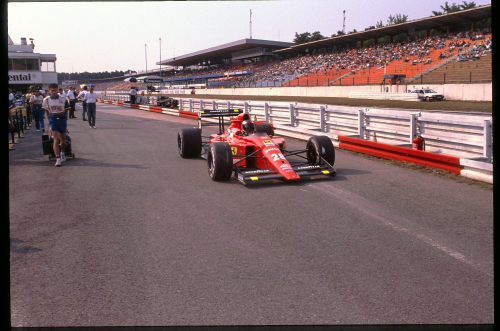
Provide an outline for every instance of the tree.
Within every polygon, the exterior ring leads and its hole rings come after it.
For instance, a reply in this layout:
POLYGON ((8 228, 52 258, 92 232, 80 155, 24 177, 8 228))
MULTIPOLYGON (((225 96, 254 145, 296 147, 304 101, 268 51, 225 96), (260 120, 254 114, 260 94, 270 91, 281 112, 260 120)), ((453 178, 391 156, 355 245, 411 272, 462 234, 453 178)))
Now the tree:
POLYGON ((338 36, 345 35, 345 33, 343 31, 339 30, 338 29, 337 34, 338 36))
POLYGON ((358 31, 355 29, 353 29, 353 31, 348 32, 348 34, 355 33, 358 31))
POLYGON ((315 31, 310 37, 308 41, 315 41, 325 39, 325 38, 319 31, 315 31))
POLYGON ((311 36, 312 35, 308 32, 303 33, 299 35, 296 31, 295 35, 295 39, 294 37, 293 42, 296 44, 302 44, 308 42, 311 36))
POLYGON ((464 3, 462 4, 458 4, 454 3, 450 6, 447 1, 446 1, 444 6, 440 6, 443 11, 442 12, 436 11, 432 11, 432 13, 436 16, 449 13, 456 12, 461 10, 475 8, 476 6, 475 2, 471 1, 473 2, 468 3, 465 1, 461 1, 464 3))
POLYGON ((476 5, 473 1, 469 3, 468 3, 465 1, 463 1, 463 5, 459 5, 462 7, 462 10, 474 8, 476 7, 476 5))
POLYGON ((408 18, 408 16, 399 13, 394 16, 390 15, 387 21, 387 25, 399 24, 400 23, 407 22, 408 18))
POLYGON ((378 21, 376 24, 376 28, 380 28, 384 26, 383 22, 382 21, 382 20, 378 21))
POLYGON ((375 29, 375 26, 370 26, 367 28, 365 28, 365 31, 373 29, 375 29))

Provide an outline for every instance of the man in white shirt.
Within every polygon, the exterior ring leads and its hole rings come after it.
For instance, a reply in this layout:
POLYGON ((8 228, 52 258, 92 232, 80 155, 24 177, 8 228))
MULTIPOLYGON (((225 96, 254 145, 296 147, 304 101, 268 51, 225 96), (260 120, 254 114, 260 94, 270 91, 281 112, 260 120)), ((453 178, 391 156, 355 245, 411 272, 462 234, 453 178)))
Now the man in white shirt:
POLYGON ((12 90, 13 89, 9 88, 9 102, 10 100, 13 104, 14 102, 14 97, 15 99, 13 92, 12 94, 12 90))
POLYGON ((70 110, 69 114, 69 118, 76 118, 75 114, 74 116, 76 100, 76 95, 75 88, 72 86, 70 86, 70 89, 67 96, 68 96, 69 101, 71 109, 70 110))
POLYGON ((35 120, 36 130, 39 131, 41 127, 42 131, 43 133, 44 131, 44 122, 43 115, 42 104, 44 97, 39 93, 39 89, 37 88, 36 88, 33 95, 31 95, 29 102, 31 107, 33 116, 35 120))
POLYGON ((135 102, 137 91, 136 92, 135 87, 132 87, 129 93, 130 93, 130 104, 135 104, 135 102))
POLYGON ((83 90, 78 94, 78 98, 82 100, 82 109, 83 107, 82 115, 83 121, 87 121, 86 117, 87 111, 86 103, 85 98, 84 99, 86 93, 88 92, 87 90, 87 86, 83 86, 83 90))
POLYGON ((65 99, 67 99, 67 95, 62 88, 59 88, 58 91, 60 92, 57 94, 65 99))
POLYGON ((93 86, 90 86, 90 91, 85 94, 84 98, 86 102, 87 106, 87 112, 88 116, 89 128, 93 128, 96 129, 95 123, 96 115, 96 103, 98 99, 98 95, 94 91, 94 90, 93 86))
POLYGON ((51 83, 49 87, 50 96, 45 97, 42 103, 42 108, 47 114, 49 121, 49 125, 51 129, 54 142, 53 148, 56 156, 56 162, 55 166, 58 167, 62 165, 61 162, 65 161, 66 138, 67 124, 67 116, 70 106, 67 98, 60 95, 58 95, 58 85, 55 83, 51 83), (59 148, 59 136, 61 143, 61 148, 59 148))

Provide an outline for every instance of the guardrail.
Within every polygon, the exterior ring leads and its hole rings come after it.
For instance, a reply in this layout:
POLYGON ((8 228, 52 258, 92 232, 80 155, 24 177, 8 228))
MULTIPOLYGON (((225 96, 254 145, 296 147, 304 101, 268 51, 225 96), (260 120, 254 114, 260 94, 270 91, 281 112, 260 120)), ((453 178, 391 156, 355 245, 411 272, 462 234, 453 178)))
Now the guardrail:
MULTIPOLYGON (((326 135, 333 139, 335 145, 339 148, 339 136, 356 138, 362 141, 370 141, 398 147, 412 147, 413 139, 420 134, 425 140, 426 153, 461 159, 464 170, 468 170, 468 177, 476 176, 469 171, 479 168, 481 173, 492 176, 492 117, 484 114, 411 110, 400 110, 377 108, 360 108, 355 107, 299 103, 195 99, 179 98, 178 110, 162 108, 162 113, 192 118, 197 118, 198 111, 204 109, 241 108, 255 120, 273 123, 277 134, 304 139, 314 135, 326 135)), ((124 105, 129 96, 112 95, 104 98, 124 105)), ((136 108, 147 110, 159 111, 159 107, 132 105, 136 108)))

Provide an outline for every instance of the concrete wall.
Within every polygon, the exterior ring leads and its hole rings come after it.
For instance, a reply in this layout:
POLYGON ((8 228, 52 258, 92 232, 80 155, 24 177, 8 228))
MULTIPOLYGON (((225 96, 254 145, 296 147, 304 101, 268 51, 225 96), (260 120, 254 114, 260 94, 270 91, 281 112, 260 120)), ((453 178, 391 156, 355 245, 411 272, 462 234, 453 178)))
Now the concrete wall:
MULTIPOLYGON (((215 89, 197 89, 195 94, 226 95, 255 95, 278 96, 293 96, 316 97, 340 97, 349 98, 350 92, 369 92, 373 93, 382 92, 382 86, 378 85, 370 85, 368 86, 359 86, 301 87, 257 88, 237 88, 215 89)), ((428 87, 433 89, 439 93, 443 93, 447 100, 489 101, 492 101, 492 83, 487 83, 483 84, 455 84, 423 85, 424 88, 428 87)), ((417 84, 413 85, 402 85, 386 86, 389 92, 395 92, 404 93, 406 88, 410 90, 423 87, 417 84)))

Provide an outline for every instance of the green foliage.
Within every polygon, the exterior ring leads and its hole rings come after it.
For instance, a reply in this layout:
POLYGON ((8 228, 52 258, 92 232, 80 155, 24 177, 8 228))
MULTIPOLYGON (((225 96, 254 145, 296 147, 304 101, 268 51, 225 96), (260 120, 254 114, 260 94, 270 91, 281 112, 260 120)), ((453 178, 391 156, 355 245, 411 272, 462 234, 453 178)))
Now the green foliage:
POLYGON ((444 6, 440 6, 443 11, 442 12, 436 11, 432 11, 432 13, 436 16, 449 13, 456 12, 461 10, 475 8, 476 4, 472 1, 473 2, 468 3, 465 1, 463 1, 463 4, 458 4, 454 3, 450 6, 447 1, 446 1, 444 6))
POLYGON ((399 13, 394 16, 390 15, 387 21, 387 25, 392 25, 401 23, 409 21, 408 20, 408 15, 404 15, 399 13))
POLYGON ((376 28, 380 28, 384 26, 383 22, 382 21, 382 20, 378 21, 377 20, 376 27, 376 28))
POLYGON ((294 37, 293 42, 296 44, 302 44, 308 42, 311 36, 312 35, 308 32, 303 33, 299 35, 296 31, 295 35, 295 39, 294 37))
POLYGON ((325 39, 325 37, 318 31, 316 31, 310 36, 309 41, 315 41, 325 39))

